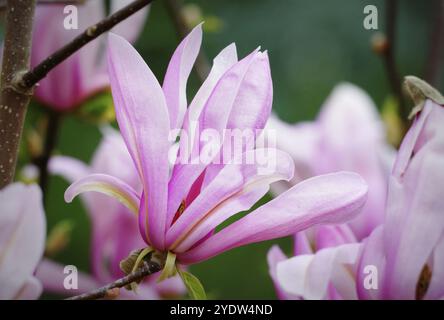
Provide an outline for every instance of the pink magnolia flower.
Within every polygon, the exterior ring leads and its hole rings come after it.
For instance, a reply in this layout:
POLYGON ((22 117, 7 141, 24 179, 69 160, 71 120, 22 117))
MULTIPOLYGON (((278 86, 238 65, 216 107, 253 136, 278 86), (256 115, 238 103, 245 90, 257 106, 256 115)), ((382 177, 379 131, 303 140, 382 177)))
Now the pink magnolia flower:
MULTIPOLYGON (((103 57, 105 52, 105 37, 103 36, 88 44, 51 71, 39 84, 35 91, 35 97, 48 106, 59 111, 68 111, 77 106, 88 97, 109 86, 109 82, 103 57)), ((76 4, 78 22, 77 29, 66 29, 65 22, 69 16, 64 11, 65 4, 41 4, 37 5, 33 37, 33 47, 30 64, 35 65, 42 61, 55 51, 76 37, 88 27, 102 20, 105 16, 105 2, 100 0, 86 1, 82 4, 76 4)), ((113 28, 113 32, 120 34, 132 42, 136 40, 144 24, 148 9, 144 9, 113 28)), ((114 12, 130 3, 132 0, 111 0, 110 12, 114 12)))
MULTIPOLYGON (((46 290, 67 295, 79 294, 102 286, 124 276, 119 267, 120 261, 126 258, 132 250, 145 247, 144 243, 139 234, 137 217, 123 205, 113 199, 98 193, 87 193, 82 198, 92 223, 92 246, 91 251, 92 275, 80 274, 78 282, 79 289, 74 291, 63 288, 63 279, 67 276, 63 272, 64 267, 46 258, 40 265, 36 276, 41 279, 46 290)), ((118 132, 111 128, 105 128, 103 139, 95 153, 90 166, 79 160, 64 156, 57 156, 52 158, 49 165, 50 173, 62 175, 70 183, 94 173, 110 174, 117 177, 141 193, 141 183, 122 138, 118 132)), ((156 299, 163 297, 169 297, 178 296, 185 293, 185 287, 178 276, 166 280, 160 283, 156 283, 156 275, 147 279, 138 287, 137 292, 122 291, 119 298, 156 299)))
POLYGON ((293 297, 323 299, 440 299, 444 298, 444 216, 442 210, 444 203, 440 187, 444 178, 444 133, 442 125, 444 118, 444 107, 430 100, 426 100, 424 107, 416 116, 413 124, 403 141, 390 177, 388 188, 388 198, 384 223, 373 231, 370 236, 360 243, 342 244, 338 240, 338 246, 318 250, 315 254, 305 253, 286 260, 276 247, 269 254, 269 259, 280 262, 273 264, 273 275, 281 294, 286 298, 293 297))
MULTIPOLYGON (((226 129, 262 129, 270 113, 272 101, 272 84, 267 53, 256 50, 238 62, 234 44, 230 45, 219 53, 208 76, 187 109, 186 82, 200 48, 202 32, 200 24, 182 41, 171 58, 162 87, 141 57, 127 41, 117 35, 110 35, 108 57, 109 71, 117 118, 122 135, 142 184, 141 193, 117 177, 98 173, 79 180, 66 189, 65 198, 69 203, 77 194, 87 191, 97 191, 115 197, 138 215, 140 233, 146 245, 160 252, 170 252, 175 254, 177 263, 188 265, 202 261, 233 248, 255 242, 286 236, 317 224, 342 222, 354 216, 365 202, 367 186, 359 175, 347 172, 334 173, 305 180, 280 196, 219 231, 215 232, 216 227, 236 213, 250 209, 268 190, 271 182, 282 179, 291 180, 294 166, 289 155, 279 150, 249 149, 240 155, 241 160, 217 165, 202 161, 195 163, 176 163, 171 169, 168 158, 171 147, 171 129, 183 128, 189 134, 199 137, 204 130, 209 129, 221 134, 226 129), (261 164, 257 162, 246 164, 245 158, 263 154, 262 165, 274 162, 273 170, 258 175, 261 164)), ((200 140, 204 151, 212 142, 200 140)), ((183 144, 179 143, 179 155, 183 154, 183 144)))
POLYGON ((0 299, 37 299, 40 295, 42 291, 42 285, 33 274, 43 254, 45 243, 46 224, 42 201, 41 190, 35 185, 25 185, 21 183, 13 183, 0 190, 0 299))
POLYGON ((317 119, 313 122, 303 122, 293 125, 282 122, 275 116, 270 117, 266 129, 275 130, 277 137, 277 147, 288 152, 295 162, 295 175, 290 182, 281 181, 272 185, 272 192, 278 194, 306 178, 321 174, 343 170, 355 172, 361 175, 368 184, 369 188, 368 198, 361 214, 348 223, 357 238, 361 239, 369 235, 373 229, 383 222, 387 179, 394 154, 394 150, 385 143, 385 131, 375 106, 368 95, 361 89, 351 84, 344 83, 336 86, 322 107, 317 119))

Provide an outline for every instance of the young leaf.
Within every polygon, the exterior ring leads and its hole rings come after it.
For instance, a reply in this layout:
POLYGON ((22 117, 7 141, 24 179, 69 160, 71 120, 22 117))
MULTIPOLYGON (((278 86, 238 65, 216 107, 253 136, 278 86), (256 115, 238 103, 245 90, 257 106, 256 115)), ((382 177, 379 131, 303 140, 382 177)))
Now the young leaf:
POLYGON ((191 274, 191 273, 181 270, 178 267, 178 271, 187 289, 189 295, 192 299, 197 300, 206 300, 206 295, 205 290, 202 285, 198 278, 191 274))

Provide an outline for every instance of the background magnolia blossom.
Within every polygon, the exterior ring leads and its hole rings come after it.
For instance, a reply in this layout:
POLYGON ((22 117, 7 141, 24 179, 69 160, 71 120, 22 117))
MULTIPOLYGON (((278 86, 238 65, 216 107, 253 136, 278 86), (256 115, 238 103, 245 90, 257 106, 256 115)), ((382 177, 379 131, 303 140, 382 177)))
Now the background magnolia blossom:
MULTIPOLYGON (((444 119, 444 107, 428 99, 401 144, 388 184, 386 215, 382 225, 373 230, 370 236, 359 243, 348 243, 344 240, 331 238, 328 248, 320 248, 315 252, 309 249, 301 250, 293 258, 287 259, 277 247, 271 249, 269 253, 269 262, 271 266, 271 274, 281 298, 332 299, 442 299, 444 294, 443 261, 443 244, 444 227, 442 211, 442 198, 438 186, 443 180, 441 168, 444 164, 443 144, 444 132, 441 124, 444 119)), ((296 244, 301 248, 299 241, 304 240, 297 237, 296 244)))
MULTIPOLYGON (((67 59, 53 70, 41 81, 35 91, 35 97, 50 108, 62 111, 68 111, 77 106, 87 98, 109 86, 105 60, 105 35, 90 43, 67 59)), ((33 47, 31 61, 32 66, 38 64, 55 51, 76 37, 88 27, 100 21, 106 16, 105 1, 101 0, 93 0, 77 6, 77 28, 66 29, 64 26, 67 15, 64 11, 65 5, 60 4, 37 5, 32 42, 38 44, 33 47)), ((145 23, 149 8, 147 7, 113 28, 113 32, 120 34, 131 42, 135 42, 145 23)), ((113 13, 132 2, 132 0, 111 0, 110 5, 110 12, 113 13)))
POLYGON ((0 191, 1 212, 0 219, 0 299, 37 299, 42 292, 42 285, 38 279, 34 276, 34 272, 43 254, 45 244, 46 222, 44 210, 42 204, 42 199, 41 192, 36 185, 27 186, 21 183, 13 183, 0 191))

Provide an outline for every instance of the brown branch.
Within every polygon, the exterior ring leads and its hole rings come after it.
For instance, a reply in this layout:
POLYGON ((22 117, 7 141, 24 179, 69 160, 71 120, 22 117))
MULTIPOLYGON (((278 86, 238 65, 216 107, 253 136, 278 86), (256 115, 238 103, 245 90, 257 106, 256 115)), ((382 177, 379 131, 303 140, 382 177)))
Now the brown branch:
POLYGON ((444 0, 437 0, 432 7, 434 12, 435 16, 434 22, 431 27, 431 31, 429 43, 429 47, 426 65, 425 68, 425 80, 435 87, 439 87, 439 77, 442 64, 443 60, 444 38, 444 0))
POLYGON ((18 90, 15 84, 18 76, 28 70, 30 65, 30 56, 35 5, 35 0, 8 0, 6 6, 6 23, 0 89, 0 189, 12 182, 14 176, 20 140, 27 107, 31 96, 29 91, 18 90))
POLYGON ((81 34, 75 38, 69 43, 55 52, 35 67, 30 71, 23 75, 22 79, 18 84, 21 88, 28 89, 33 87, 36 83, 42 79, 54 68, 70 56, 87 44, 104 33, 108 31, 116 25, 136 12, 149 4, 155 0, 135 0, 135 1, 106 18, 96 24, 89 27, 81 34))
POLYGON ((76 296, 71 297, 66 300, 91 300, 104 298, 115 294, 115 288, 121 288, 126 286, 134 282, 138 282, 144 278, 161 270, 162 267, 160 263, 151 260, 149 261, 144 261, 144 266, 140 268, 136 271, 107 285, 100 288, 87 293, 76 296))
POLYGON ((43 194, 43 199, 46 200, 46 197, 48 185, 48 164, 53 151, 56 145, 62 118, 64 116, 59 112, 52 110, 48 110, 48 119, 47 126, 45 132, 45 137, 43 149, 42 154, 38 158, 33 160, 35 164, 39 170, 39 184, 43 194))
MULTIPOLYGON (((182 39, 187 36, 190 31, 191 31, 183 15, 180 1, 176 0, 165 0, 164 3, 169 14, 172 20, 177 33, 180 39, 182 39)), ((206 78, 209 73, 210 69, 210 65, 207 58, 202 50, 201 50, 197 56, 194 68, 196 73, 201 81, 203 82, 206 78)))
POLYGON ((409 111, 406 105, 402 89, 402 81, 396 66, 394 50, 396 45, 396 24, 398 1, 396 0, 386 0, 386 30, 387 44, 386 48, 382 53, 382 55, 388 79, 393 93, 396 97, 398 101, 399 105, 400 116, 404 122, 407 122, 408 120, 409 111))

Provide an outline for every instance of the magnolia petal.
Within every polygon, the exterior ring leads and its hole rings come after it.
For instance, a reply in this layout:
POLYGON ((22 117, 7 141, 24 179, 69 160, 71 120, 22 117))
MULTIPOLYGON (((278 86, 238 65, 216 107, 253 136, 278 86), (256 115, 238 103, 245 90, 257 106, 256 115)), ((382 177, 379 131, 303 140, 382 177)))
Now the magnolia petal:
POLYGON ((276 135, 276 147, 289 153, 292 157, 295 163, 295 175, 291 181, 290 185, 284 185, 280 182, 273 184, 271 188, 272 192, 276 195, 280 194, 287 190, 293 185, 314 175, 316 159, 318 159, 318 146, 321 140, 319 127, 317 123, 301 122, 296 125, 292 125, 280 120, 278 116, 272 113, 268 120, 263 134, 267 133, 276 135))
POLYGON ((365 203, 367 192, 367 186, 363 179, 357 174, 348 172, 340 172, 315 177, 302 182, 276 198, 220 231, 201 244, 182 254, 178 254, 178 260, 186 264, 202 261, 229 249, 247 244, 286 236, 318 224, 337 223, 345 222, 356 215, 365 203))
POLYGON ((299 296, 289 294, 283 290, 282 286, 279 283, 277 277, 277 266, 280 262, 284 261, 288 258, 276 244, 267 252, 267 261, 269 269, 269 274, 272 279, 273 283, 278 299, 282 300, 286 300, 299 299, 299 296))
MULTIPOLYGON (((38 186, 34 185, 27 186, 20 183, 14 183, 7 186, 0 191, 0 204, 1 209, 0 222, 0 299, 12 299, 18 297, 27 284, 32 285, 29 280, 42 256, 45 243, 45 235, 46 225, 44 212, 42 204, 42 199, 41 192, 38 186)), ((38 291, 32 290, 35 294, 38 291)))
POLYGON ((432 278, 430 279, 430 283, 424 298, 427 299, 438 299, 444 295, 444 237, 444 233, 440 241, 436 246, 434 250, 431 269, 432 274, 432 278))
MULTIPOLYGON (((97 59, 103 42, 98 40, 91 42, 57 66, 43 79, 39 83, 35 90, 36 98, 51 107, 58 110, 69 110, 77 105, 88 96, 107 86, 108 80, 105 69, 98 67, 97 59)), ((85 3, 77 5, 78 28, 63 28, 66 18, 63 4, 37 5, 33 36, 33 42, 40 45, 32 47, 31 58, 31 63, 33 67, 55 51, 69 42, 90 26, 101 20, 105 14, 103 1, 86 1, 85 3)))
POLYGON ((300 232, 298 232, 294 237, 294 251, 293 249, 294 256, 313 253, 313 249, 309 240, 307 233, 308 230, 300 232))
POLYGON ((273 182, 279 180, 290 180, 293 174, 293 161, 289 155, 281 151, 274 149, 257 149, 248 151, 243 155, 242 164, 227 164, 220 172, 201 193, 196 199, 171 228, 168 234, 176 238, 175 242, 181 241, 180 245, 174 250, 177 252, 184 252, 217 227, 221 223, 237 213, 251 208, 258 200, 264 196, 269 189, 269 185, 273 182), (242 176, 242 183, 241 188, 236 187, 230 197, 223 199, 223 201, 213 202, 210 210, 199 205, 199 200, 204 199, 208 199, 219 190, 223 190, 232 181, 234 176, 242 176), (254 157, 256 164, 249 164, 247 159, 254 157), (180 235, 173 232, 180 229, 180 235), (261 172, 266 167, 267 171, 261 172))
MULTIPOLYGON (((271 109, 272 93, 271 78, 267 53, 258 52, 258 49, 240 61, 234 64, 218 81, 199 116, 199 132, 208 129, 213 132, 217 132, 222 143, 224 129, 230 128, 239 130, 248 129, 252 130, 263 128, 271 109)), ((173 189, 170 195, 168 210, 169 221, 171 220, 179 205, 195 181, 210 164, 203 163, 198 153, 197 158, 198 164, 180 166, 174 170, 169 189, 173 189)), ((200 151, 204 150, 207 145, 215 141, 204 142, 200 141, 200 151)))
POLYGON ((300 296, 305 299, 314 300, 318 300, 327 298, 329 286, 330 283, 334 282, 334 276, 348 265, 353 264, 356 260, 359 249, 359 244, 347 244, 341 246, 323 249, 311 255, 302 255, 291 258, 282 262, 278 263, 276 272, 278 283, 287 293, 300 296))
POLYGON ((406 137, 407 141, 402 143, 393 175, 390 180, 384 237, 387 262, 385 284, 385 298, 398 299, 416 299, 417 282, 424 267, 432 256, 434 250, 444 231, 444 216, 442 212, 444 201, 441 191, 444 179, 444 171, 442 170, 444 163, 443 145, 444 135, 442 124, 444 120, 444 107, 427 101, 422 111, 410 130, 414 133, 406 137), (404 162, 408 155, 410 155, 409 160, 404 162), (416 140, 411 144, 410 139, 416 140), (416 126, 422 127, 419 131, 416 126))
POLYGON ((175 51, 171 59, 166 72, 162 88, 164 92, 169 111, 171 129, 180 128, 182 127, 183 118, 187 108, 186 87, 187 81, 195 61, 199 52, 202 40, 202 24, 199 24, 184 38, 175 51))
POLYGON ((146 208, 149 212, 148 221, 149 237, 154 247, 160 250, 164 249, 164 242, 166 223, 167 198, 169 171, 168 156, 170 144, 168 140, 170 128, 168 110, 163 92, 156 78, 137 51, 124 39, 116 35, 110 34, 109 38, 108 61, 110 79, 115 106, 117 120, 123 137, 141 178, 145 194, 146 208))
POLYGON ((140 198, 134 190, 134 189, 124 182, 112 176, 101 174, 92 174, 77 181, 70 186, 65 192, 65 201, 69 203, 78 195, 85 192, 99 192, 115 198, 135 214, 138 214, 140 198))
POLYGON ((356 279, 357 290, 359 299, 364 300, 376 300, 384 298, 383 292, 384 288, 385 268, 386 264, 384 243, 383 234, 383 227, 381 226, 373 231, 369 237, 364 240, 358 263, 358 269, 356 279), (366 283, 371 280, 375 280, 378 282, 372 285, 371 289, 366 288, 366 283), (372 279, 368 278, 368 281, 365 279, 371 275, 372 279), (370 273, 376 271, 375 275, 370 273))
POLYGON ((35 277, 34 276, 30 276, 23 287, 20 291, 19 295, 15 298, 18 300, 32 300, 37 299, 41 295, 43 291, 43 287, 41 282, 35 277))
POLYGON ((347 224, 342 224, 340 225, 329 225, 319 226, 315 228, 315 238, 316 250, 318 250, 329 247, 335 247, 343 244, 352 243, 358 242, 355 236, 350 228, 347 224))

